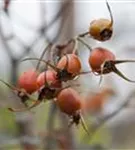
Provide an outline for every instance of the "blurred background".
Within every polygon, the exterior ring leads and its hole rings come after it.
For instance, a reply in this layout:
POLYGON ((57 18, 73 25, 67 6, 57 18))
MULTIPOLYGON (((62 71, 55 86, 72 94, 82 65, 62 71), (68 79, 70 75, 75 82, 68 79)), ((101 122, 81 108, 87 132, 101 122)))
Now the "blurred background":
MULTIPOLYGON (((0 150, 37 150, 41 149, 45 150, 54 149, 68 150, 81 149, 99 150, 104 149, 135 149, 135 110, 134 106, 135 92, 135 84, 125 81, 115 74, 112 73, 104 76, 101 86, 99 88, 99 78, 93 74, 82 75, 75 83, 79 83, 78 92, 88 101, 94 100, 95 103, 90 103, 87 111, 84 115, 84 118, 88 127, 90 134, 89 136, 86 134, 81 125, 69 127, 67 126, 69 118, 58 110, 55 105, 49 102, 42 104, 30 112, 23 112, 13 113, 6 109, 9 107, 17 107, 20 103, 17 96, 12 94, 11 88, 10 89, 0 82, 0 150), (101 101, 96 103, 97 99, 101 101)), ((105 1, 100 0, 83 0, 46 0, 42 1, 36 0, 30 0, 26 1, 20 0, 1 0, 0 3, 0 79, 14 85, 17 83, 18 77, 19 75, 30 68, 35 68, 37 62, 33 61, 19 62, 26 57, 34 57, 39 58, 47 45, 50 41, 54 44, 62 44, 79 34, 88 31, 90 23, 92 20, 100 18, 105 18, 109 19, 109 13, 105 1)), ((111 8, 114 20, 114 31, 113 36, 109 41, 103 42, 99 42, 88 37, 84 39, 91 47, 102 46, 115 53, 117 59, 135 59, 135 21, 134 17, 135 9, 135 0, 130 1, 122 0, 116 1, 112 0, 108 0, 109 4, 111 8)), ((89 51, 86 47, 80 44, 78 51, 78 54, 82 61, 83 71, 89 71, 90 69, 88 63, 89 51)), ((135 80, 135 63, 126 63, 118 66, 121 71, 132 80, 135 80)), ((58 54, 54 52, 56 58, 58 54)), ((46 59, 47 55, 43 58, 46 59)))

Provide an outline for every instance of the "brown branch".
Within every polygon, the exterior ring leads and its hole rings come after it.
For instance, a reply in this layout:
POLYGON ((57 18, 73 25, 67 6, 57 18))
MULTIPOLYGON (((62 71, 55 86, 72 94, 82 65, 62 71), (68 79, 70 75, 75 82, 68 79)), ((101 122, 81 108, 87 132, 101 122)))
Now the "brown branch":
MULTIPOLYGON (((65 29, 64 27, 67 25, 65 24, 69 22, 66 21, 68 21, 69 13, 70 15, 69 10, 72 3, 68 3, 66 10, 62 13, 66 15, 61 15, 61 18, 59 19, 61 19, 59 24, 60 24, 57 30, 57 32, 55 36, 53 37, 55 38, 49 39, 49 37, 47 38, 49 42, 50 41, 52 43, 56 43, 54 42, 59 41, 59 37, 61 36, 61 33, 62 35, 65 29)), ((64 4, 61 6, 61 10, 64 6, 62 6, 66 4, 64 4)))
MULTIPOLYGON (((73 1, 67 1, 63 3, 62 4, 60 11, 61 10, 58 14, 62 17, 58 31, 56 35, 53 40, 53 42, 57 40, 61 40, 63 37, 63 36, 65 37, 64 40, 70 37, 71 35, 72 37, 72 29, 74 24, 73 20, 70 19, 72 18, 69 18, 70 26, 70 31, 67 31, 67 29, 69 26, 69 24, 67 23, 65 23, 65 19, 66 21, 67 17, 69 14, 66 10, 70 11, 69 10, 69 3, 70 4, 72 4, 72 5, 70 5, 71 7, 70 13, 72 13, 74 16, 73 10, 75 9, 73 8, 73 1), (61 26, 64 29, 61 35, 61 26)), ((64 135, 65 134, 66 135, 66 139, 68 143, 68 147, 71 149, 74 149, 75 147, 74 137, 73 134, 72 130, 68 128, 67 123, 68 125, 68 120, 61 116, 60 117, 60 121, 63 123, 61 124, 64 131, 62 131, 64 135)), ((53 117, 56 116, 56 110, 51 109, 48 115, 49 119, 48 117, 48 121, 47 123, 49 128, 52 128, 48 130, 50 131, 54 130, 54 121, 53 117)), ((51 149, 51 144, 52 146, 51 140, 52 142, 51 136, 50 139, 47 140, 47 142, 46 144, 46 138, 45 141, 44 149, 51 149)), ((57 55, 56 49, 53 50, 53 51, 55 54, 55 56, 60 56, 59 55, 59 54, 57 55)))

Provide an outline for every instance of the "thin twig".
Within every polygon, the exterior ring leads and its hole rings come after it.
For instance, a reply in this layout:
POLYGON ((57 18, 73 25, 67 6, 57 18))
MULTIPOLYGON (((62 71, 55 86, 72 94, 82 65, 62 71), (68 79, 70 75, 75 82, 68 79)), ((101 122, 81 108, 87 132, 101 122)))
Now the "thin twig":
POLYGON ((51 49, 52 45, 50 42, 44 50, 42 54, 41 53, 41 57, 40 57, 36 67, 36 69, 37 71, 39 67, 42 59, 43 59, 44 56, 47 51, 47 50, 51 49))

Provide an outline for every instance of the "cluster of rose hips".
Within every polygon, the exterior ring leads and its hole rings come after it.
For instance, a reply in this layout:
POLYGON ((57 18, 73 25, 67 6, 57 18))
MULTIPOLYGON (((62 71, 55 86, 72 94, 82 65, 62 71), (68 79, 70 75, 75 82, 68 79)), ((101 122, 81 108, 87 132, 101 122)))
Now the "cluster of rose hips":
POLYGON ((0 80, 2 82, 12 89, 12 90, 16 92, 19 97, 24 105, 28 101, 32 100, 32 105, 25 107, 27 108, 17 109, 9 108, 10 111, 16 112, 28 110, 40 104, 41 102, 49 100, 53 100, 57 105, 63 113, 67 114, 71 119, 71 124, 76 123, 74 124, 78 124, 81 122, 85 130, 87 131, 82 115, 81 111, 82 111, 84 105, 82 105, 82 99, 79 93, 70 86, 63 87, 63 83, 74 79, 82 74, 85 74, 85 72, 81 72, 81 61, 79 57, 76 52, 78 46, 78 42, 80 42, 86 46, 90 49, 90 53, 88 61, 89 65, 91 69, 88 73, 93 73, 102 77, 102 75, 107 74, 113 72, 115 73, 124 79, 131 82, 135 82, 131 80, 124 76, 122 72, 121 72, 116 68, 116 64, 128 62, 135 62, 135 60, 117 60, 114 54, 109 50, 105 48, 101 47, 92 48, 83 40, 83 36, 90 35, 90 37, 99 41, 104 41, 108 40, 112 37, 113 29, 113 19, 111 11, 109 6, 107 2, 106 2, 109 12, 110 12, 111 20, 105 19, 98 19, 91 22, 90 27, 88 32, 79 35, 68 42, 66 46, 72 41, 75 43, 72 52, 64 55, 57 61, 56 66, 43 59, 29 58, 24 60, 36 60, 44 62, 48 67, 44 71, 40 73, 36 70, 29 70, 25 72, 20 76, 18 80, 17 87, 10 85, 4 81, 0 80), (37 98, 32 98, 32 94, 37 92, 37 98))

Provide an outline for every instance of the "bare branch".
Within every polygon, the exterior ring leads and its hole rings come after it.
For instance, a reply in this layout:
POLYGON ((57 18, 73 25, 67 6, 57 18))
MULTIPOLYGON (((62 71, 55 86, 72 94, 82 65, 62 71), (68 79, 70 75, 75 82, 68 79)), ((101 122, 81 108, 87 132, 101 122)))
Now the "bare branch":
POLYGON ((41 28, 41 32, 42 31, 40 35, 36 38, 35 37, 35 41, 34 39, 32 43, 29 47, 30 48, 27 48, 19 59, 21 59, 22 58, 32 50, 32 46, 33 48, 34 46, 40 38, 42 38, 47 30, 51 28, 54 23, 58 20, 61 15, 68 7, 68 5, 71 3, 68 1, 64 3, 63 6, 58 12, 49 24, 41 28))

